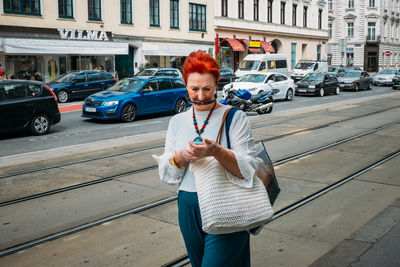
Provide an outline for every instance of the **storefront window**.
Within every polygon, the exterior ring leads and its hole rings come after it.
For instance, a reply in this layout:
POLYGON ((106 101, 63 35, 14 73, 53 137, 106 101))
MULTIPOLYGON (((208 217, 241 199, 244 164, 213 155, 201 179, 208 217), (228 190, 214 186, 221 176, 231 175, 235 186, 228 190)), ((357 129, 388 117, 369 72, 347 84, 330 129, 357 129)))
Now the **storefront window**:
POLYGON ((88 0, 88 18, 89 20, 100 21, 102 20, 101 15, 101 0, 88 0))
POLYGON ((74 0, 60 0, 58 1, 59 7, 59 17, 62 18, 73 18, 73 5, 72 1, 74 0))
POLYGON ((41 15, 40 10, 40 0, 4 0, 4 12, 7 13, 19 14, 34 15, 41 15))

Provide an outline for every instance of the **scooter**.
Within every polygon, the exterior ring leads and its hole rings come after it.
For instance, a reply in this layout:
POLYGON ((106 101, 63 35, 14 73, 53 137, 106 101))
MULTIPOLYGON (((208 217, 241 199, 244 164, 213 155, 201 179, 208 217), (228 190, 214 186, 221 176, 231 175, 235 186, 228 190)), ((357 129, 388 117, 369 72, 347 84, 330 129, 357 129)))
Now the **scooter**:
POLYGON ((272 95, 280 91, 277 89, 273 89, 269 91, 264 91, 259 93, 255 95, 251 95, 249 91, 245 89, 237 90, 227 89, 225 98, 220 101, 220 103, 233 106, 238 108, 245 112, 255 111, 259 114, 271 113, 273 109, 273 100, 272 95))

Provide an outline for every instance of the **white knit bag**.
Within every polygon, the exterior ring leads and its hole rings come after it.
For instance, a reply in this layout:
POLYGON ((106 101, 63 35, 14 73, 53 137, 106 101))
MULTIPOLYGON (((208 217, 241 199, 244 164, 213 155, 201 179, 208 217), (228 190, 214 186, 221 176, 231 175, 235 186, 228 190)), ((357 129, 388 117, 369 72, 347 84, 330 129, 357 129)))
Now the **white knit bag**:
POLYGON ((264 224, 271 219, 274 213, 269 200, 268 194, 260 179, 254 174, 253 188, 245 188, 234 184, 227 178, 224 167, 213 157, 206 157, 190 163, 189 168, 194 175, 196 184, 202 223, 203 231, 213 234, 223 234, 247 230, 257 227, 264 224))

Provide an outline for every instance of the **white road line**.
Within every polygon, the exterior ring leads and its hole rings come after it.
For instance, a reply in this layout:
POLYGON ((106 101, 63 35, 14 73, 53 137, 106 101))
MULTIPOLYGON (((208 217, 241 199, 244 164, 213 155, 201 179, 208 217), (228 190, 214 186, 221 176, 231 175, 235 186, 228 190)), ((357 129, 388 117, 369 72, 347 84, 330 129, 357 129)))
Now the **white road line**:
POLYGON ((148 122, 144 123, 134 124, 123 126, 123 128, 133 127, 142 126, 148 124, 154 124, 164 122, 162 121, 155 121, 151 122, 148 122))

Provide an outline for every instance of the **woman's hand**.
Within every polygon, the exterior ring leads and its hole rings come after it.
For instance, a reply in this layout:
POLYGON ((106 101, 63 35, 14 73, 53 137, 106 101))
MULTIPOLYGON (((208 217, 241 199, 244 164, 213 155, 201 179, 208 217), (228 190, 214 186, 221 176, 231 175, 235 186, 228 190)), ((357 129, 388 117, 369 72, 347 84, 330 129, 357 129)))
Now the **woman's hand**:
POLYGON ((196 143, 192 141, 189 142, 189 147, 188 147, 190 152, 189 155, 192 161, 193 160, 198 159, 209 156, 215 156, 218 152, 220 148, 220 146, 214 141, 207 139, 203 139, 205 140, 201 143, 196 143))

